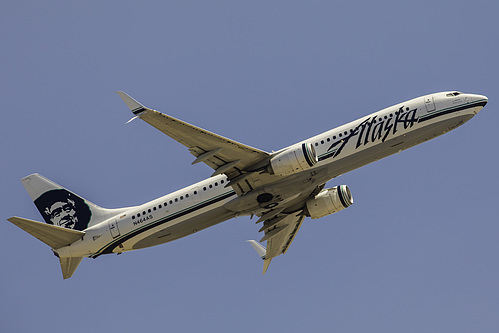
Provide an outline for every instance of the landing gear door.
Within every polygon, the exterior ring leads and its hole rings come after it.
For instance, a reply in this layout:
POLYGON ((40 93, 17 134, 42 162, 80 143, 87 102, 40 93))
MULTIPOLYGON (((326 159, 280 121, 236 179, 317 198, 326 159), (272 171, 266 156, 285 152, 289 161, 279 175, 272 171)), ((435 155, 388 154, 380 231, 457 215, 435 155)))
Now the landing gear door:
POLYGON ((108 224, 110 232, 113 238, 113 239, 120 236, 120 233, 118 228, 118 224, 116 219, 113 219, 109 221, 108 224))
POLYGON ((423 97, 425 98, 425 104, 427 112, 431 112, 436 110, 435 104, 434 101, 433 95, 423 97))

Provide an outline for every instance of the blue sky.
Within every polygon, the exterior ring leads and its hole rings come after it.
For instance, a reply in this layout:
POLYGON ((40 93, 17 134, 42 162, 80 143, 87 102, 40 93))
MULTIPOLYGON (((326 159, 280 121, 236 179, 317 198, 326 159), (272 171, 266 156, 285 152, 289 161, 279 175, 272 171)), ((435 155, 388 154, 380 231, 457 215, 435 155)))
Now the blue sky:
POLYGON ((7 332, 157 331, 278 332, 328 331, 345 332, 497 332, 499 326, 498 158, 496 152, 498 83, 497 2, 491 1, 334 1, 197 1, 21 2, 5 1, 0 4, 0 91, 1 97, 0 148, 3 158, 0 176, 0 212, 4 222, 0 224, 0 330, 7 332), (356 202, 345 211, 314 221, 307 219, 287 254, 274 260, 266 276, 261 275, 262 263, 245 240, 261 238, 254 222, 242 216, 183 239, 141 251, 84 260, 72 278, 63 282, 58 262, 48 247, 5 220, 13 215, 42 220, 18 179, 36 171, 102 206, 112 208, 142 203, 206 178, 213 172, 204 165, 191 166, 192 157, 185 148, 143 122, 124 123, 132 116, 116 92, 122 89, 146 105, 243 143, 271 152, 391 105, 432 92, 452 90, 488 95, 490 103, 467 125, 434 140, 339 177, 327 185, 348 184, 356 202))

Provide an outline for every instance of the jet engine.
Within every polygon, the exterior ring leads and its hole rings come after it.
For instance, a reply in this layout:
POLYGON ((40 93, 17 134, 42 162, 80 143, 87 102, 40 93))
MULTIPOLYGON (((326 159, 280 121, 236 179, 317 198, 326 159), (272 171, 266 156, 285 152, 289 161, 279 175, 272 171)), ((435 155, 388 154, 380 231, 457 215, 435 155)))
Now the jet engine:
POLYGON ((312 167, 319 163, 315 149, 311 143, 303 143, 301 144, 297 144, 286 150, 278 153, 270 159, 270 173, 283 176, 303 171, 312 167))
POLYGON ((324 189, 315 196, 315 198, 311 199, 306 202, 306 206, 307 216, 309 216, 313 219, 317 219, 340 211, 348 207, 353 204, 353 197, 347 185, 341 185, 332 188, 324 189))

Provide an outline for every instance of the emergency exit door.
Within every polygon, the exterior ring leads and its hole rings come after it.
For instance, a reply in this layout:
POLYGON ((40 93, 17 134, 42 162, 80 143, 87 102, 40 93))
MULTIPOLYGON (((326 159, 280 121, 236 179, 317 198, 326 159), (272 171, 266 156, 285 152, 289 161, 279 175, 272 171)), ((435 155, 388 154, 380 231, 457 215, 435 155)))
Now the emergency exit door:
POLYGON ((431 112, 436 110, 435 104, 434 101, 433 95, 430 95, 425 97, 425 104, 427 112, 431 112))
POLYGON ((120 236, 120 234, 117 221, 118 220, 114 219, 108 222, 109 226, 109 229, 111 234, 113 238, 113 239, 119 236, 120 236))

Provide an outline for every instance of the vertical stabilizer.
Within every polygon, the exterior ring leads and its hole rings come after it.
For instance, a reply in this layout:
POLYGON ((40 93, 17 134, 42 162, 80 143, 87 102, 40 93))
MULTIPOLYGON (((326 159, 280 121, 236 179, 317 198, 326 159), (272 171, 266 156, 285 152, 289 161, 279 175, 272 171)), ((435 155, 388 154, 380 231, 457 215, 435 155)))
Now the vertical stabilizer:
POLYGON ((34 202, 46 223, 70 229, 83 231, 89 227, 116 215, 126 209, 106 209, 98 206, 42 176, 38 174, 33 174, 22 179, 21 182, 34 202))

